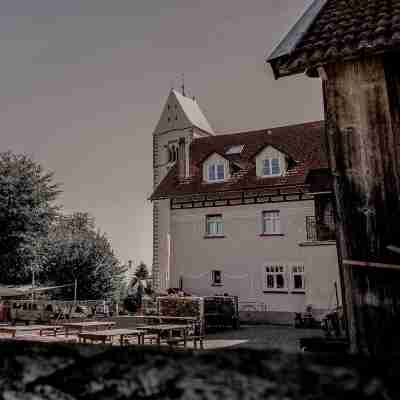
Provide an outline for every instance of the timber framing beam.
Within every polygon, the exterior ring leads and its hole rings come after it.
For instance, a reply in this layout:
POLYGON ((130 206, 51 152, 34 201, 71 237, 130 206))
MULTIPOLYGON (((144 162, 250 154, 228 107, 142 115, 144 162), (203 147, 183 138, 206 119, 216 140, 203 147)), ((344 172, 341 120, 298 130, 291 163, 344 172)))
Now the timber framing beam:
POLYGON ((214 194, 196 195, 171 198, 170 207, 173 210, 198 208, 223 207, 245 205, 249 205, 269 203, 289 202, 314 200, 314 194, 308 193, 298 190, 291 192, 286 189, 278 189, 272 193, 270 192, 253 192, 219 193, 214 194))

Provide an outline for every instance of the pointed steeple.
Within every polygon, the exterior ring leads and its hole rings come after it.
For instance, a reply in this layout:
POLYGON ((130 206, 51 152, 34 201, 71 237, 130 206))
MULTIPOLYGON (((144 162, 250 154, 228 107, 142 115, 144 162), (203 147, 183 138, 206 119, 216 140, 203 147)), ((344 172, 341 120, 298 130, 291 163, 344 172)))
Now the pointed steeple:
POLYGON ((153 134, 158 134, 173 130, 183 130, 194 127, 207 134, 211 135, 215 134, 212 128, 198 104, 195 100, 180 93, 176 90, 172 89, 169 95, 156 128, 153 134))

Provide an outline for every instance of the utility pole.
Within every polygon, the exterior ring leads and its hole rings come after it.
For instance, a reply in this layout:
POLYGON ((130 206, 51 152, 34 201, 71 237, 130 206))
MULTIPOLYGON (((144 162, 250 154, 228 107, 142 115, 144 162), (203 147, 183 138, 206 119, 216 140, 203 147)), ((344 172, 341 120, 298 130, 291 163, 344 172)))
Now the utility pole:
POLYGON ((32 275, 32 292, 31 297, 32 295, 32 302, 34 302, 34 295, 35 279, 35 270, 33 266, 31 267, 32 275))
POLYGON ((74 303, 76 306, 77 300, 77 280, 75 277, 74 284, 74 303))

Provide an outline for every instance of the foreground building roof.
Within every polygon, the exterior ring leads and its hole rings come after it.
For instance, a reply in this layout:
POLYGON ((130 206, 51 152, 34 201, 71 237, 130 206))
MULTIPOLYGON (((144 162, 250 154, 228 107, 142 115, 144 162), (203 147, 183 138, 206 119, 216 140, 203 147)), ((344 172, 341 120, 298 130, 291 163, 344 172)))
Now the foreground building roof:
MULTIPOLYGON (((232 134, 217 135, 196 139, 192 142, 190 149, 190 176, 181 181, 178 176, 178 164, 174 165, 152 195, 151 199, 167 198, 181 195, 264 189, 269 188, 304 187, 308 184, 307 177, 310 171, 323 169, 327 170, 328 166, 324 138, 324 125, 323 121, 318 121, 289 126, 232 134), (283 176, 262 178, 256 176, 256 157, 258 153, 268 146, 272 146, 286 155, 289 161, 289 168, 283 176), (233 171, 230 179, 220 183, 208 183, 203 181, 202 170, 203 162, 214 153, 220 154, 230 162, 233 171), (239 154, 228 154, 232 146, 244 146, 239 154)), ((326 187, 326 180, 318 185, 326 187)))
POLYGON ((320 66, 340 60, 344 61, 362 56, 399 51, 400 41, 400 0, 315 0, 276 48, 267 60, 271 65, 276 78, 293 74, 307 72, 311 75, 315 75, 315 69, 320 66))

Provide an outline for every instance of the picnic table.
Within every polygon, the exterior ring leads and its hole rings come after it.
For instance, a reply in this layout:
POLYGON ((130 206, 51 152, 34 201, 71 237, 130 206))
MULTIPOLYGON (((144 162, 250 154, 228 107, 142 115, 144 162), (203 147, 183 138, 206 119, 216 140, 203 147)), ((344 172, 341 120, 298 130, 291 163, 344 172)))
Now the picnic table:
POLYGON ((50 336, 28 335, 22 335, 24 336, 5 337, 1 337, 0 339, 6 341, 19 341, 17 342, 24 341, 31 342, 52 343, 75 343, 76 339, 72 338, 58 337, 54 336, 50 336))
POLYGON ((12 334, 11 335, 12 337, 16 337, 17 333, 38 331, 40 337, 45 332, 52 332, 55 336, 57 335, 57 331, 63 330, 63 326, 55 325, 31 325, 15 326, 10 325, 6 326, 0 326, 0 333, 12 334))
POLYGON ((80 333, 85 330, 93 329, 97 331, 98 330, 103 329, 112 329, 112 327, 117 323, 110 321, 84 321, 82 322, 77 322, 63 323, 62 325, 65 329, 65 336, 69 336, 68 335, 71 330, 79 331, 77 332, 80 333))
POLYGON ((147 325, 138 327, 138 329, 143 330, 147 332, 155 332, 157 336, 157 344, 160 345, 163 334, 167 333, 168 337, 166 342, 169 343, 180 341, 184 341, 183 342, 185 348, 187 343, 188 330, 192 327, 187 324, 162 324, 154 325, 147 325), (173 337, 173 332, 177 332, 175 331, 179 331, 179 337, 173 337))
POLYGON ((79 341, 85 343, 86 343, 86 340, 90 340, 91 342, 95 341, 99 341, 104 344, 108 340, 112 341, 112 337, 119 336, 120 338, 120 344, 123 345, 125 339, 132 336, 136 336, 138 339, 138 344, 144 343, 144 337, 145 333, 143 330, 133 329, 107 329, 107 330, 87 332, 82 332, 78 334, 79 341))
POLYGON ((199 319, 198 317, 190 317, 176 316, 156 315, 132 315, 134 316, 129 316, 131 317, 141 319, 154 319, 159 320, 160 323, 161 321, 162 320, 174 320, 191 321, 195 321, 199 319))

